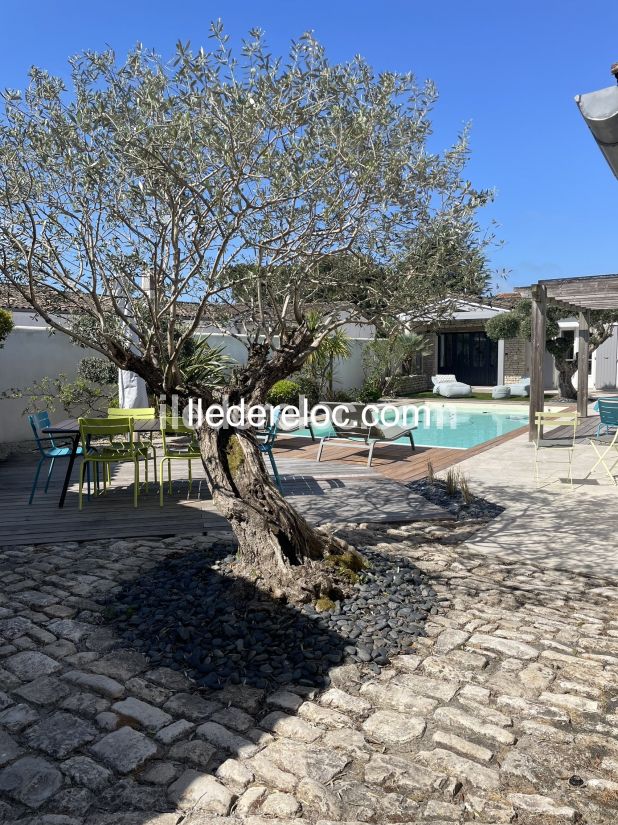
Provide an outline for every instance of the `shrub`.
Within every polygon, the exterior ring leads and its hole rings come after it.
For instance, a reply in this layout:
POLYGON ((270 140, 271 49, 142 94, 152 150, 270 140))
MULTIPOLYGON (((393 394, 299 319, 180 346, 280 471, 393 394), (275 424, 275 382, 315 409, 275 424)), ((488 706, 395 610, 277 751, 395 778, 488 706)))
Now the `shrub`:
POLYGON ((293 375, 293 382, 297 383, 300 389, 300 394, 306 397, 309 406, 312 406, 318 403, 319 399, 319 388, 313 379, 308 376, 305 372, 301 371, 293 375))
POLYGON ((288 379, 277 381, 267 394, 267 402, 273 406, 282 405, 297 405, 299 396, 301 392, 301 388, 299 384, 288 379))
POLYGON ((366 380, 379 387, 382 394, 390 393, 397 377, 403 373, 408 374, 420 356, 428 355, 432 350, 427 336, 416 333, 410 333, 406 335, 401 334, 385 338, 376 338, 363 349, 363 360, 366 380))
POLYGON ((379 385, 372 381, 366 381, 358 392, 358 400, 364 403, 373 403, 379 400, 382 394, 379 385))
POLYGON ((24 410, 24 414, 41 410, 48 410, 52 413, 59 409, 63 409, 68 416, 74 417, 80 415, 104 415, 108 407, 112 405, 113 400, 117 395, 116 385, 99 385, 89 381, 78 375, 74 380, 70 380, 66 375, 62 373, 53 378, 45 377, 33 382, 32 386, 24 389, 12 389, 2 393, 2 398, 28 398, 28 404, 24 410))
POLYGON ((427 474, 426 478, 429 485, 434 486, 436 478, 435 477, 435 472, 432 461, 428 459, 427 464, 427 474))
POLYGON ((446 489, 448 495, 452 497, 456 495, 459 485, 459 472, 453 468, 450 468, 447 473, 445 481, 446 489))
POLYGON ((468 477, 461 473, 459 481, 459 487, 463 500, 466 505, 470 505, 474 500, 474 496, 470 490, 468 477))
POLYGON ((34 412, 45 409, 53 413, 58 409, 63 409, 68 416, 87 415, 105 415, 107 408, 118 406, 117 380, 117 367, 108 359, 97 357, 82 358, 79 364, 77 376, 72 381, 64 372, 55 377, 44 377, 33 382, 32 386, 24 389, 10 389, 0 395, 5 398, 28 398, 28 404, 23 413, 34 412))
POLYGON ((14 326, 11 313, 4 309, 0 309, 0 349, 3 345, 3 342, 12 330, 14 326))
POLYGON ((446 486, 446 490, 449 496, 453 497, 459 492, 465 504, 469 505, 474 501, 474 496, 470 490, 468 478, 464 473, 459 470, 454 468, 450 468, 447 473, 445 482, 446 486))

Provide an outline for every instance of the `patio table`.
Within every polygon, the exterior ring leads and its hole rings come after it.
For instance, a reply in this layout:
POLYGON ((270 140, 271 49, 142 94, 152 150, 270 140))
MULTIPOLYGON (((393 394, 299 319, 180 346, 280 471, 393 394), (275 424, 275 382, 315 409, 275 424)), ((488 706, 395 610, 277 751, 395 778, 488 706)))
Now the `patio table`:
MULTIPOLYGON (((45 428, 41 431, 47 434, 67 437, 71 439, 72 443, 72 447, 67 466, 67 469, 58 506, 63 508, 79 444, 80 436, 79 422, 77 418, 70 418, 45 428)), ((134 433, 152 433, 159 432, 160 428, 160 422, 158 418, 144 420, 134 420, 134 433)))

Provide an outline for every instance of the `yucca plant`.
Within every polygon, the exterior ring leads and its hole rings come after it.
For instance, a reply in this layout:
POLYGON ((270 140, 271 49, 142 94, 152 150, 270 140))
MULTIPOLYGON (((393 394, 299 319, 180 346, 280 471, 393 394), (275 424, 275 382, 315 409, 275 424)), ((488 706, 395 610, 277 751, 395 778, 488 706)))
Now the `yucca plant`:
POLYGON ((223 385, 229 372, 235 363, 234 359, 225 354, 222 347, 211 346, 207 336, 199 339, 193 338, 188 341, 183 350, 183 355, 179 362, 179 371, 185 383, 191 386, 206 387, 214 387, 223 385))
POLYGON ((386 394, 390 389, 396 377, 402 373, 403 368, 407 365, 418 355, 428 355, 432 349, 428 337, 415 332, 407 334, 396 334, 383 338, 377 338, 365 347, 363 358, 367 379, 379 387, 382 394, 386 394))
MULTIPOLYGON (((351 350, 349 337, 343 328, 339 327, 323 339, 318 346, 309 356, 305 362, 305 374, 315 386, 319 401, 326 389, 328 393, 328 399, 332 400, 334 396, 334 382, 335 362, 339 359, 350 358, 351 350)), ((307 316, 307 325, 310 331, 316 331, 321 323, 321 314, 315 311, 310 311, 307 316)))

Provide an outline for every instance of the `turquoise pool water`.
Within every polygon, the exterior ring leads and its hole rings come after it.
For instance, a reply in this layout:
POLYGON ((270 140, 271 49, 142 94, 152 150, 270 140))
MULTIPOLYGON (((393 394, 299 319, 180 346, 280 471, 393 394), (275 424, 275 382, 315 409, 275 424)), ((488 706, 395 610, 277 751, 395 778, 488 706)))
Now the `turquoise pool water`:
MULTIPOLYGON (((463 449, 473 447, 522 427, 528 423, 528 413, 524 410, 497 410, 493 408, 484 408, 471 410, 467 407, 455 405, 451 406, 427 405, 419 408, 418 427, 413 433, 415 442, 418 446, 463 449)), ((316 438, 333 433, 328 425, 314 427, 316 438)), ((406 415, 406 423, 414 424, 415 413, 409 409, 406 415)), ((293 433, 297 435, 310 436, 309 431, 305 429, 293 433)), ((409 439, 403 438, 394 443, 409 444, 409 439)), ((394 413, 386 416, 387 420, 394 420, 394 413)))

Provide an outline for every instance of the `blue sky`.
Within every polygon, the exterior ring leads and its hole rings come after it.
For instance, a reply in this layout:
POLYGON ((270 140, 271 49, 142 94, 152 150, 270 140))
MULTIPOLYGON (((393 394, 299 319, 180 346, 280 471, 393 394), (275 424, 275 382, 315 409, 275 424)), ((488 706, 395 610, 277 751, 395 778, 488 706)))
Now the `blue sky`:
POLYGON ((608 66, 618 59, 618 3, 593 0, 446 0, 427 2, 412 0, 239 0, 224 2, 181 0, 102 0, 86 3, 81 0, 3 0, 0 39, 0 87, 23 88, 28 68, 34 63, 58 74, 66 73, 66 57, 87 48, 100 49, 111 44, 122 56, 138 39, 165 54, 171 53, 177 39, 190 40, 197 46, 206 42, 209 21, 220 17, 236 41, 256 24, 265 30, 273 52, 287 51, 290 39, 311 28, 327 48, 331 61, 345 60, 359 52, 378 69, 411 70, 421 79, 431 77, 437 84, 441 96, 434 114, 435 146, 447 146, 465 121, 473 123, 469 177, 478 186, 496 188, 496 201, 485 213, 485 220, 497 220, 502 247, 491 252, 495 270, 508 269, 507 279, 499 281, 499 290, 549 277, 618 272, 616 220, 618 186, 580 116, 573 99, 576 94, 613 84, 608 66))

